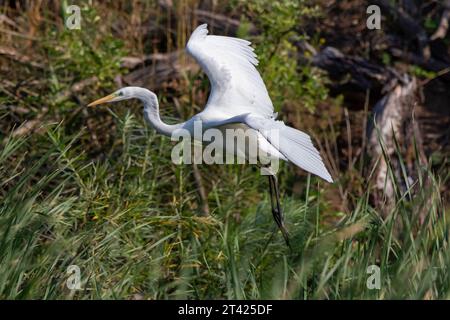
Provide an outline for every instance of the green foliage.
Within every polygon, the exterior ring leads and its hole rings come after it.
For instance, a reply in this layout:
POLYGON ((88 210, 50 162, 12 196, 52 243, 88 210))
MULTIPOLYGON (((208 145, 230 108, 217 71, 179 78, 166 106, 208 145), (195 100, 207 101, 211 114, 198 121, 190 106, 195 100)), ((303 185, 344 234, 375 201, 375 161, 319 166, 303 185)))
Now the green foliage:
POLYGON ((95 76, 101 82, 107 84, 111 83, 111 80, 120 72, 120 60, 125 54, 122 40, 116 38, 110 33, 100 35, 93 31, 101 26, 103 22, 94 7, 86 4, 81 7, 82 21, 82 26, 80 30, 72 30, 65 28, 62 30, 55 29, 51 30, 49 36, 44 45, 47 54, 51 59, 51 73, 49 77, 51 81, 51 89, 55 94, 65 89, 74 82, 88 79, 95 76), (71 79, 68 83, 66 79, 71 79))
POLYGON ((352 215, 345 216, 333 227, 322 225, 318 214, 326 208, 320 197, 322 190, 309 185, 304 199, 284 196, 283 204, 294 250, 288 250, 273 223, 267 196, 257 203, 251 203, 251 195, 260 188, 258 181, 259 173, 241 169, 237 166, 226 166, 230 179, 213 187, 209 201, 212 212, 211 217, 199 217, 190 206, 195 195, 189 177, 189 166, 174 166, 163 157, 170 152, 170 145, 151 131, 144 130, 131 114, 119 120, 122 138, 121 157, 95 163, 87 163, 77 143, 77 137, 65 138, 60 126, 47 129, 48 147, 23 170, 11 165, 11 159, 22 153, 28 142, 23 138, 9 138, 0 156, 0 168, 2 187, 0 213, 0 298, 88 299, 133 298, 137 293, 145 298, 311 299, 394 298, 448 298, 450 290, 447 279, 450 260, 446 217, 439 191, 441 182, 426 168, 421 168, 420 178, 403 193, 399 193, 395 204, 384 221, 369 203, 369 191, 362 194, 352 215), (73 291, 66 288, 67 267, 74 264, 80 266, 83 290, 73 291), (377 264, 381 271, 381 290, 369 290, 366 286, 368 265, 377 264), (397 227, 400 221, 404 227, 399 231, 397 227), (412 200, 406 195, 416 192, 412 200))
POLYGON ((390 54, 389 56, 389 53, 385 52, 382 55, 382 61, 384 65, 390 66, 392 62, 392 58, 390 54))
POLYGON ((436 72, 428 71, 416 65, 412 65, 408 67, 410 72, 411 73, 418 77, 423 78, 430 79, 435 78, 437 74, 436 72))
MULTIPOLYGON (((405 191, 397 185, 395 201, 384 220, 369 201, 372 186, 361 183, 362 192, 353 194, 356 205, 348 215, 333 209, 322 183, 310 177, 304 183, 306 189, 296 195, 282 194, 283 204, 293 250, 287 248, 271 217, 266 181, 254 167, 235 165, 198 167, 209 184, 208 202, 211 214, 205 217, 200 215, 198 188, 190 165, 173 165, 170 160, 172 143, 144 125, 140 107, 134 116, 132 108, 105 108, 103 112, 84 108, 84 104, 69 100, 54 102, 57 95, 78 81, 97 75, 105 92, 113 87, 113 77, 120 72, 119 62, 124 53, 122 41, 111 36, 109 31, 96 32, 103 25, 94 6, 82 6, 83 16, 82 31, 66 30, 50 25, 40 47, 51 66, 41 97, 27 96, 19 102, 27 106, 53 107, 50 121, 44 117, 41 131, 22 137, 14 135, 0 137, 0 299, 133 299, 139 297, 147 299, 195 298, 206 299, 287 299, 450 298, 449 278, 448 217, 442 199, 441 189, 447 178, 417 164, 420 175, 405 191), (82 290, 71 291, 66 287, 67 269, 72 264, 81 268, 82 290), (381 290, 369 290, 366 285, 367 267, 374 263, 381 268, 381 290), (93 157, 88 150, 96 133, 111 137, 112 144, 103 143, 93 157), (325 221, 324 215, 331 215, 336 221, 325 221), (113 119, 105 124, 107 116, 113 119)), ((297 51, 293 43, 303 39, 298 27, 304 18, 318 13, 305 1, 284 1, 280 3, 265 1, 239 2, 264 32, 255 39, 261 62, 261 71, 277 108, 287 104, 310 109, 326 98, 325 77, 312 67, 297 65, 297 51)), ((190 84, 180 101, 188 105, 182 116, 189 116, 200 106, 194 98, 207 84, 190 84)), ((282 164, 280 178, 284 190, 290 190, 288 181, 300 179, 282 164)), ((90 101, 99 95, 87 88, 79 96, 90 101)), ((15 96, 0 97, 0 104, 16 103, 15 96)), ((170 94, 160 95, 161 102, 172 101, 170 94)), ((248 23, 242 23, 241 34, 248 32, 248 23)), ((10 116, 7 109, 1 118, 10 116)))
MULTIPOLYGON (((262 73, 275 107, 279 110, 283 104, 292 103, 300 103, 309 110, 313 110, 318 101, 324 101, 327 97, 327 92, 324 75, 317 69, 307 65, 298 65, 298 51, 294 43, 307 39, 300 30, 303 20, 319 15, 318 8, 311 5, 309 1, 272 1, 266 0, 264 1, 249 1, 242 4, 262 33, 255 38, 256 52, 260 61, 259 71, 262 73)), ((245 33, 246 26, 245 22, 240 35, 245 33)))
POLYGON ((438 28, 439 24, 439 21, 430 17, 426 17, 426 18, 424 22, 424 26, 429 32, 433 32, 434 31, 438 28))

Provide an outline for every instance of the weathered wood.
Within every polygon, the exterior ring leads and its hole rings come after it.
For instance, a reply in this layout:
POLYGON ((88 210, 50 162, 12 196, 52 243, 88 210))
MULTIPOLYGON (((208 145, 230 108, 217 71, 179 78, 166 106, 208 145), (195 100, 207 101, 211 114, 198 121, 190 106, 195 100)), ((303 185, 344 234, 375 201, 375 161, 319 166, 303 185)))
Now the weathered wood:
MULTIPOLYGON (((168 81, 178 79, 183 76, 188 72, 197 72, 200 68, 193 60, 187 57, 184 50, 180 50, 170 53, 157 53, 139 57, 126 57, 122 59, 121 63, 123 67, 130 69, 136 69, 121 78, 122 83, 129 85, 144 86, 152 87, 155 90, 162 88, 168 81)), ((240 27, 240 21, 229 17, 225 15, 200 9, 191 9, 191 13, 199 23, 208 23, 210 28, 221 30, 221 34, 226 34, 235 35, 240 27)), ((167 11, 173 9, 173 1, 159 1, 160 7, 167 11)), ((257 30, 253 24, 248 24, 248 34, 256 34, 257 30)))
MULTIPOLYGON (((400 160, 397 156, 397 152, 405 153, 411 144, 412 133, 414 132, 412 117, 414 107, 420 103, 420 98, 418 81, 413 77, 405 76, 404 80, 398 84, 375 105, 374 110, 374 117, 375 127, 373 124, 369 131, 369 137, 368 152, 372 159, 374 164, 379 161, 374 174, 374 178, 375 186, 378 191, 378 204, 384 197, 391 205, 395 197, 394 185, 402 188, 402 192, 406 191, 410 182, 405 180, 401 170, 400 160), (397 180, 395 183, 389 173, 389 163, 397 180), (396 149, 396 140, 401 148, 401 150, 396 149)), ((407 172, 408 179, 415 176, 415 172, 407 172)))
MULTIPOLYGON (((123 84, 147 87, 156 90, 162 88, 167 81, 179 79, 188 72, 196 72, 199 70, 199 66, 192 60, 188 58, 183 49, 178 51, 166 54, 162 54, 150 55, 141 59, 138 64, 146 64, 150 63, 152 64, 137 69, 122 77, 123 84)), ((136 60, 132 64, 136 65, 136 60)))
POLYGON ((394 69, 374 64, 360 57, 348 56, 345 55, 337 49, 332 47, 326 47, 312 58, 313 65, 327 71, 332 79, 338 81, 350 75, 348 81, 363 91, 377 87, 384 87, 393 80, 398 80, 400 77, 394 69))
POLYGON ((442 39, 447 35, 448 27, 449 29, 450 11, 450 0, 446 0, 444 3, 444 10, 441 17, 439 26, 438 28, 433 34, 430 38, 431 40, 442 39))

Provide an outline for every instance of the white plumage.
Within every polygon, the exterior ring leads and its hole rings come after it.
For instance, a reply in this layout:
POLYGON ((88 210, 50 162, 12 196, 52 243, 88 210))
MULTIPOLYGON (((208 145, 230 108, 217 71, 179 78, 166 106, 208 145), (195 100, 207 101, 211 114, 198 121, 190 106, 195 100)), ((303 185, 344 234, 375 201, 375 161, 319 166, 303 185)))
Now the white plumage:
POLYGON ((249 41, 230 37, 208 35, 207 25, 203 24, 196 28, 189 40, 186 47, 187 51, 199 64, 207 75, 211 83, 211 92, 206 105, 204 111, 197 115, 204 123, 213 122, 214 126, 225 125, 229 123, 235 123, 237 119, 259 132, 260 147, 270 154, 284 160, 288 160, 301 168, 318 176, 329 182, 333 181, 310 137, 305 133, 285 125, 282 121, 275 120, 273 105, 261 76, 255 66, 259 63, 249 41), (278 139, 271 139, 269 130, 278 130, 278 139))
MULTIPOLYGON (((151 126, 164 135, 171 136, 182 130, 187 130, 191 137, 198 138, 195 132, 195 125, 200 121, 203 130, 214 128, 223 133, 230 129, 234 130, 242 136, 242 132, 235 129, 247 129, 246 136, 256 137, 257 145, 257 154, 251 154, 247 148, 247 144, 228 146, 228 142, 224 147, 225 152, 248 158, 252 164, 254 160, 280 159, 291 162, 299 167, 332 183, 332 178, 325 166, 318 151, 307 134, 285 125, 282 121, 277 121, 272 102, 262 79, 256 68, 258 61, 249 41, 230 37, 208 35, 207 24, 198 26, 192 34, 187 44, 186 50, 199 64, 207 75, 211 83, 211 92, 204 110, 186 121, 178 124, 166 124, 160 119, 158 99, 156 95, 148 89, 136 87, 125 87, 110 95, 93 102, 89 106, 135 98, 140 99, 144 104, 144 116, 151 126)), ((275 173, 268 174, 272 213, 275 221, 282 232, 287 244, 289 244, 288 232, 284 225, 279 192, 275 173)), ((202 135, 201 140, 208 140, 202 135)))
POLYGON ((246 113, 255 113, 266 118, 273 117, 274 108, 264 83, 259 73, 255 67, 258 63, 256 55, 253 51, 249 41, 236 38, 221 36, 209 36, 206 23, 198 27, 192 34, 187 44, 187 51, 199 64, 207 75, 211 83, 211 93, 203 113, 212 114, 220 111, 228 116, 234 116, 246 113))

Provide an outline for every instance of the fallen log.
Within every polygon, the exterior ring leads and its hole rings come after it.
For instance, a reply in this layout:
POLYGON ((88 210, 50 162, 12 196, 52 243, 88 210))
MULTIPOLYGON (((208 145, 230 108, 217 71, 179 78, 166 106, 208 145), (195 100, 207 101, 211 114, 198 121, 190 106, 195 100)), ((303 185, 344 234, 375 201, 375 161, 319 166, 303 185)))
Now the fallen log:
POLYGON ((156 54, 147 56, 138 61, 136 60, 131 63, 129 59, 128 62, 131 65, 147 64, 151 62, 151 64, 137 69, 122 77, 122 82, 128 85, 148 87, 157 90, 163 87, 169 81, 178 79, 183 76, 188 72, 196 72, 199 70, 199 66, 192 60, 187 58, 187 57, 183 49, 175 52, 164 54, 156 54))
POLYGON ((377 192, 376 204, 380 204, 387 200, 388 204, 393 204, 398 192, 404 193, 409 188, 411 183, 417 175, 414 171, 415 165, 403 167, 407 171, 403 173, 398 153, 406 154, 413 145, 413 136, 421 136, 418 127, 413 124, 412 117, 414 108, 420 104, 421 89, 416 78, 405 75, 403 81, 396 84, 394 88, 377 103, 374 108, 374 121, 370 125, 368 133, 369 138, 368 143, 368 152, 371 157, 373 166, 378 161, 373 178, 377 192), (402 190, 395 190, 399 185, 402 190), (392 170, 393 175, 388 171, 392 170))
POLYGON ((327 71, 331 78, 338 80, 350 73, 351 79, 349 80, 353 82, 363 90, 370 89, 377 85, 385 83, 397 76, 393 70, 374 64, 359 57, 346 56, 337 49, 332 47, 326 47, 316 55, 313 57, 312 64, 327 71))

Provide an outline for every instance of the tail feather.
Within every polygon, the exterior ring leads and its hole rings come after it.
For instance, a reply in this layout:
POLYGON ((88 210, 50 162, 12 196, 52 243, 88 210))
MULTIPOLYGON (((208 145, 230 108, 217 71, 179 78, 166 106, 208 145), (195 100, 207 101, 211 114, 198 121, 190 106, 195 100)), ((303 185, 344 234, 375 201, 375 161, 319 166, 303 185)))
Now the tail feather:
POLYGON ((291 162, 304 170, 316 175, 320 177, 328 182, 332 183, 333 179, 324 164, 319 152, 314 146, 309 135, 294 128, 288 127, 281 121, 276 121, 272 119, 267 119, 251 115, 248 115, 245 120, 246 124, 257 130, 276 148, 291 162))

